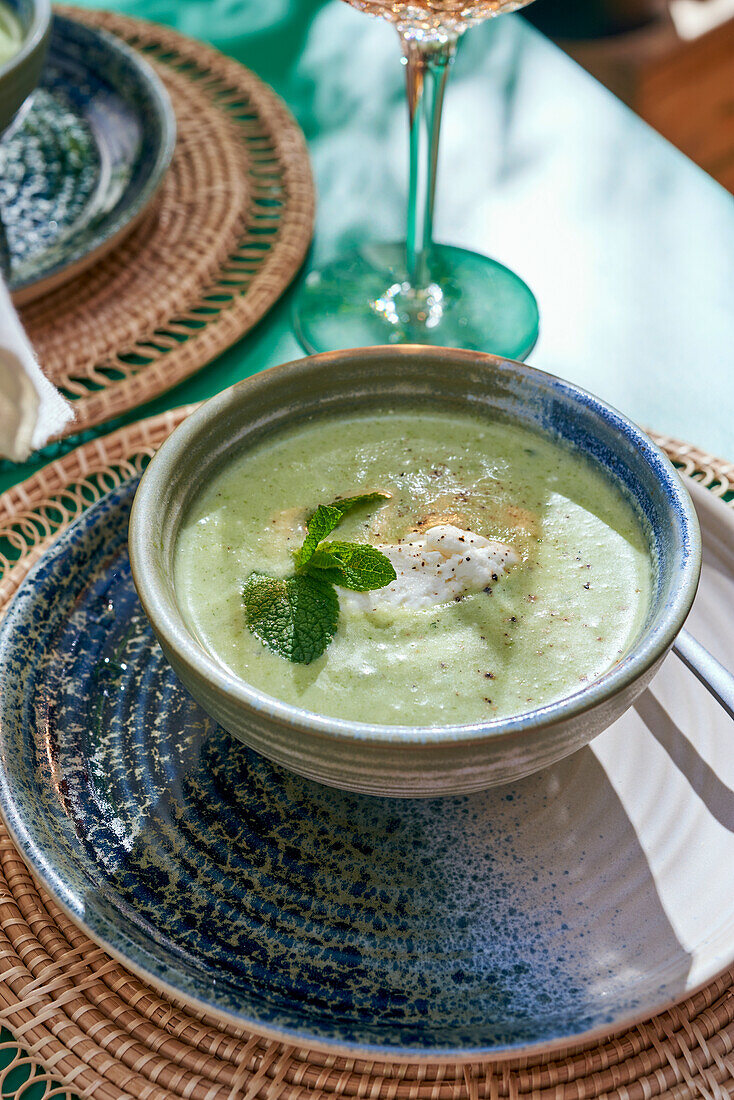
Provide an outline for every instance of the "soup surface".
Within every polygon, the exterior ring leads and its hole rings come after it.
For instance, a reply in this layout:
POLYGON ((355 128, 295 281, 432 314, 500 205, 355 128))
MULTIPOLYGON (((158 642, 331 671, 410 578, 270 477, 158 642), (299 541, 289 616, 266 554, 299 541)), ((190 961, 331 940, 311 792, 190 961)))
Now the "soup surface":
POLYGON ((0 67, 8 61, 19 51, 23 40, 23 33, 20 23, 11 7, 0 0, 0 67))
POLYGON ((393 725, 465 724, 523 713, 580 689, 614 664, 629 646, 644 621, 651 600, 652 570, 647 538, 637 513, 616 485, 581 456, 550 439, 519 426, 453 412, 433 412, 420 409, 316 420, 270 439, 226 465, 195 500, 181 528, 176 549, 175 586, 190 627, 206 649, 239 676, 266 693, 323 715, 393 725), (387 502, 365 506, 348 515, 332 537, 384 546, 398 562, 397 548, 410 544, 406 569, 416 569, 425 542, 439 525, 450 525, 451 539, 473 535, 505 543, 513 552, 489 580, 479 572, 457 591, 456 583, 394 603, 388 588, 361 595, 339 588, 340 615, 337 633, 321 657, 307 665, 293 663, 271 651, 248 630, 242 595, 243 584, 253 569, 284 577, 293 571, 292 552, 303 543, 305 520, 319 504, 377 489, 393 494, 387 502))

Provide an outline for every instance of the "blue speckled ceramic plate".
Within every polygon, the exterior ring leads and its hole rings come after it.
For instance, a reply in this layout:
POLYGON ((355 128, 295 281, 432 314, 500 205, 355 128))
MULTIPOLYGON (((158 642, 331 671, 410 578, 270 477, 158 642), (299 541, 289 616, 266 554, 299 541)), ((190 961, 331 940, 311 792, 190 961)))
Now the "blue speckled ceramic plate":
MULTIPOLYGON (((634 710, 585 750, 516 786, 467 797, 412 802, 350 795, 300 779, 256 756, 208 720, 176 680, 154 640, 134 593, 126 550, 127 521, 134 485, 126 484, 91 509, 45 555, 16 596, 0 632, 0 794, 5 819, 24 857, 48 890, 92 937, 159 988, 262 1032, 313 1046, 394 1057, 459 1059, 564 1044, 644 1018, 710 979, 734 958, 734 763, 729 722, 694 679, 671 658, 634 710)), ((692 624, 705 643, 725 658, 734 643, 734 520, 725 507, 708 498, 702 504, 706 565, 692 624)))
POLYGON ((132 228, 152 199, 172 158, 177 125, 167 92, 147 62, 113 35, 55 14, 48 53, 41 80, 29 108, 0 142, 0 210, 6 238, 5 266, 10 265, 9 284, 16 303, 25 303, 65 282, 105 254, 132 228))

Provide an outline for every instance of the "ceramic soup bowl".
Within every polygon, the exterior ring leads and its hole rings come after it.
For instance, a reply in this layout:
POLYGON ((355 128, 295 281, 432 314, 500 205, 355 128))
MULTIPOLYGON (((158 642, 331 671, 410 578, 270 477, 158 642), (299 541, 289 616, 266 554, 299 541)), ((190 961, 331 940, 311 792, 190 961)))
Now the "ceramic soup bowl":
POLYGON ((132 510, 129 540, 133 577, 145 611, 172 666, 197 701, 221 725, 252 748, 297 773, 343 789, 378 795, 421 797, 470 792, 516 780, 549 765, 585 745, 623 713, 651 680, 690 611, 700 572, 700 535, 691 500, 670 463, 642 432, 622 415, 576 386, 522 364, 468 351, 405 346, 349 350, 314 356, 265 371, 221 393, 195 411, 167 440, 144 473, 132 510), (228 460, 280 430, 316 417, 400 404, 497 414, 570 443, 619 483, 638 506, 647 526, 654 580, 651 607, 642 628, 623 657, 601 677, 557 701, 513 717, 473 724, 436 727, 374 725, 326 717, 282 702, 242 680, 206 651, 186 624, 173 583, 173 558, 178 532, 191 501, 228 460))
POLYGON ((3 0, 20 24, 23 38, 19 49, 0 68, 0 135, 7 128, 38 83, 47 50, 50 33, 51 17, 50 0, 3 0))

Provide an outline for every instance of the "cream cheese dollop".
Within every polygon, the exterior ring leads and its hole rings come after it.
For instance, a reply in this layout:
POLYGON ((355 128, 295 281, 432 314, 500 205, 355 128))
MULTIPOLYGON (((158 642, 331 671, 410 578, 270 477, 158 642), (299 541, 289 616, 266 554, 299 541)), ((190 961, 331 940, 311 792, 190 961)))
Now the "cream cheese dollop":
POLYGON ((340 601, 344 608, 362 611, 376 611, 388 606, 421 609, 449 602, 491 587, 520 559, 511 545, 495 541, 449 524, 441 524, 427 529, 420 538, 405 542, 376 546, 390 560, 397 574, 395 581, 382 589, 361 593, 339 587, 340 601))

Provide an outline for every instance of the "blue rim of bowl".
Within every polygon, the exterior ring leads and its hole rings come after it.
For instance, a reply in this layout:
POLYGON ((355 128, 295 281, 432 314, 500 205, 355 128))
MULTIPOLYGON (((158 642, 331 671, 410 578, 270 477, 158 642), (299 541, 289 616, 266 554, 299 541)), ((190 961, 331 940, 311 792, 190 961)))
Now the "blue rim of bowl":
POLYGON ((34 15, 29 30, 24 36, 20 49, 8 59, 4 65, 0 66, 0 79, 4 77, 16 68, 21 66, 34 51, 40 46, 50 29, 52 19, 51 0, 36 0, 34 15))
POLYGON ((460 349, 433 349, 414 344, 342 350, 320 354, 273 367, 234 385, 203 404, 181 423, 159 449, 142 477, 131 511, 129 545, 133 578, 143 609, 168 650, 200 678, 207 680, 236 703, 297 730, 332 742, 389 743, 398 738, 407 751, 442 742, 479 743, 487 740, 500 741, 557 722, 578 717, 630 685, 666 653, 685 622, 697 590, 701 564, 701 537, 695 510, 688 493, 671 463, 647 436, 623 414, 594 395, 568 381, 520 362, 460 349), (283 370, 308 372, 311 362, 326 363, 353 355, 368 357, 439 354, 448 358, 491 361, 495 366, 509 367, 528 380, 584 403, 631 441, 663 485, 675 515, 681 542, 677 550, 679 582, 669 606, 617 664, 590 684, 561 699, 516 716, 482 723, 426 727, 373 724, 325 717, 267 695, 234 674, 208 654, 189 631, 180 613, 174 617, 164 609, 167 602, 153 570, 146 569, 145 530, 157 529, 157 509, 152 471, 172 478, 177 456, 202 427, 217 418, 235 390, 239 394, 258 387, 259 380, 283 370))
MULTIPOLYGON (((149 95, 149 104, 158 124, 160 136, 157 153, 150 165, 147 174, 134 199, 119 210, 127 190, 107 217, 89 231, 81 234, 81 244, 70 248, 60 260, 38 275, 17 283, 11 282, 10 288, 16 304, 24 304, 53 289, 74 277, 108 252, 133 229, 155 196, 171 163, 176 143, 177 125, 176 116, 168 93, 162 81, 145 58, 116 35, 59 13, 53 13, 50 32, 66 23, 79 27, 101 40, 113 51, 124 57, 149 95)), ((41 0, 45 5, 50 0, 41 0)))

